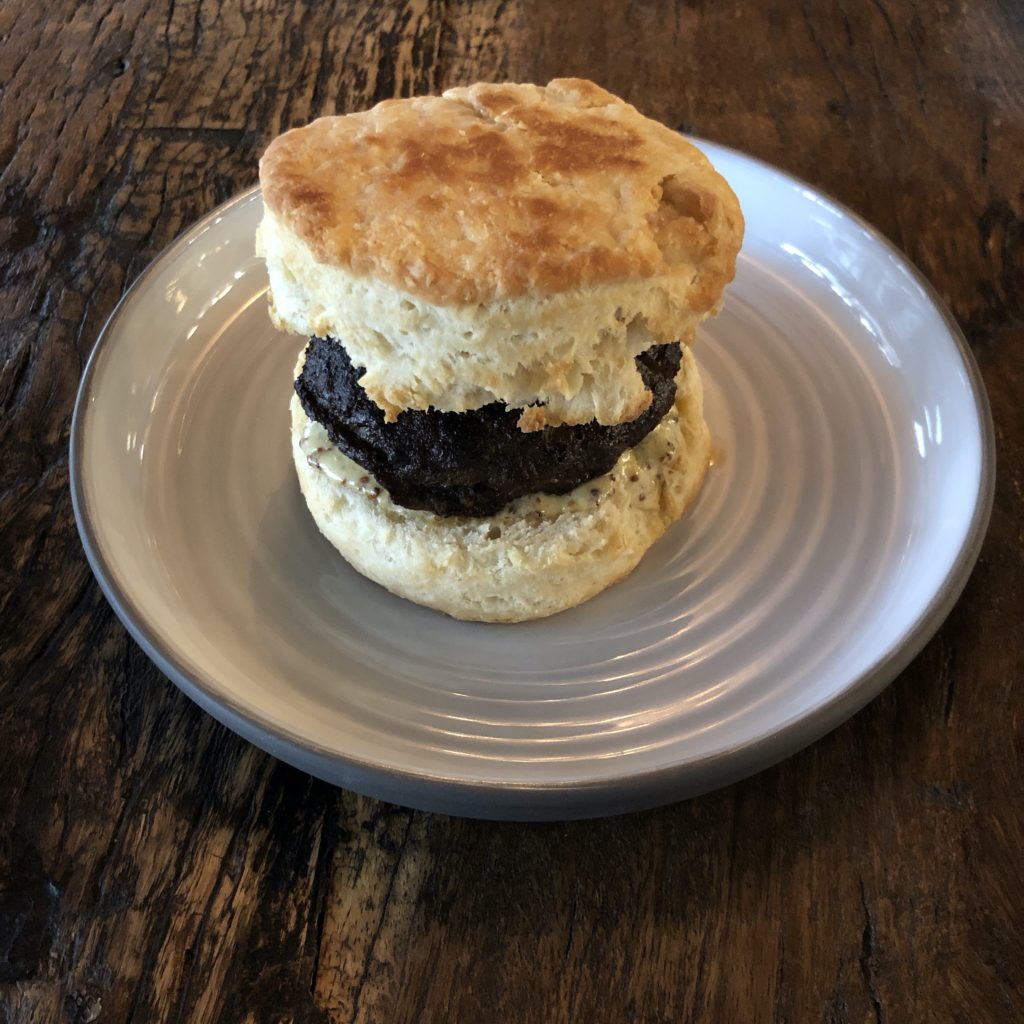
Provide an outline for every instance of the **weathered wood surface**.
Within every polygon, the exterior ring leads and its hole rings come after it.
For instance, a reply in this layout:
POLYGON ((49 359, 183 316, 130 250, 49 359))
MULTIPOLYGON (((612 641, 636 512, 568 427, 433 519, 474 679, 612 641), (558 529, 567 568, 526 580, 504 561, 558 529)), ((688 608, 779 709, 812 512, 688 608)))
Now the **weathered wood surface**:
POLYGON ((37 4, 0 3, 0 973, 0 1021, 575 1021, 1000 1022, 1024 1020, 1024 814, 1020 797, 1024 728, 1024 11, 1014 0, 944 3, 904 0, 796 4, 509 0, 317 4, 306 0, 102 0, 37 4), (217 202, 253 182, 260 148, 278 131, 321 114, 482 78, 538 80, 565 73, 591 76, 660 119, 765 158, 838 196, 905 248, 953 308, 981 364, 995 416, 1000 468, 992 526, 976 572, 944 629, 883 696, 831 736, 770 772, 701 799, 625 818, 560 826, 489 824, 415 813, 337 791, 273 760, 215 724, 161 677, 117 622, 92 579, 75 533, 68 491, 67 436, 75 388, 90 345, 125 286, 174 235, 217 202))

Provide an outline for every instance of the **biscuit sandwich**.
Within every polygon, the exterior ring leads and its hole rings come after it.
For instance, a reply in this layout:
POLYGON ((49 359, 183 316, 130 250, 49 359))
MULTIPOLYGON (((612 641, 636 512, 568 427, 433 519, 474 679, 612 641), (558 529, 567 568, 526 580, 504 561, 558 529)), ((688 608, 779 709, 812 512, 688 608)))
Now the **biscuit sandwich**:
POLYGON ((700 488, 710 454, 700 379, 690 348, 697 325, 716 310, 734 271, 744 225, 736 197, 699 149, 589 81, 562 78, 545 85, 479 84, 431 97, 387 101, 366 112, 323 118, 274 139, 259 164, 265 211, 256 242, 269 273, 271 317, 280 329, 311 338, 297 368, 291 411, 293 454, 303 495, 321 532, 357 570, 395 593, 464 620, 517 621, 546 616, 583 602, 630 572, 650 546, 681 516, 700 488))

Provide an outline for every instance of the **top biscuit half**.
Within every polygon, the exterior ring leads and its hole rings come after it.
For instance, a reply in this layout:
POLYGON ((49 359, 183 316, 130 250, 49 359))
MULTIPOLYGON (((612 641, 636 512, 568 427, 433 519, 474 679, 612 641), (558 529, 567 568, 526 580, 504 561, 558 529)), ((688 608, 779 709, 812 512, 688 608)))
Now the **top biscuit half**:
POLYGON ((562 423, 620 423, 637 417, 651 402, 633 358, 652 345, 691 338, 696 325, 714 310, 733 275, 744 226, 734 193, 702 153, 674 132, 584 79, 558 79, 545 86, 481 84, 449 90, 441 96, 388 101, 362 113, 320 119, 273 140, 260 164, 265 213, 256 242, 270 275, 272 316, 282 330, 338 339, 356 365, 366 368, 360 384, 391 420, 406 408, 464 412, 497 400, 524 411, 519 424, 526 430, 562 423))

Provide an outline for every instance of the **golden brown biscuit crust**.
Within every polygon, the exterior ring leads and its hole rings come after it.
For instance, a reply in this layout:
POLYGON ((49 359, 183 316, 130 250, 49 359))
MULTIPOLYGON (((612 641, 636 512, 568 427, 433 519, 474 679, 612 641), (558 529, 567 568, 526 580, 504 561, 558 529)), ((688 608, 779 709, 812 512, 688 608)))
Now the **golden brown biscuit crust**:
POLYGON ((532 294, 552 294, 602 282, 637 280, 671 271, 677 264, 698 268, 690 301, 695 312, 710 310, 733 275, 744 223, 735 196, 703 155, 681 137, 589 81, 557 78, 546 86, 481 84, 449 90, 443 96, 387 101, 366 112, 322 119, 274 139, 261 162, 260 176, 266 203, 275 216, 311 249, 319 262, 383 281, 433 303, 448 305, 479 303, 532 294))

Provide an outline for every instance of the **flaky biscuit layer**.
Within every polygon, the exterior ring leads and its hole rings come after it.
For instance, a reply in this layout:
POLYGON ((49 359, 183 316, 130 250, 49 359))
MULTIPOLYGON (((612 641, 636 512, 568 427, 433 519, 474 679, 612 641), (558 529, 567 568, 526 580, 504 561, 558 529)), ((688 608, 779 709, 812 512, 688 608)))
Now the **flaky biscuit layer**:
POLYGON ((744 223, 734 195, 703 154, 677 134, 591 83, 568 78, 545 86, 481 84, 431 97, 386 102, 364 113, 323 119, 274 139, 260 165, 267 213, 257 243, 268 264, 275 322, 292 333, 338 337, 366 372, 362 383, 372 399, 392 417, 405 408, 463 411, 497 400, 524 410, 523 429, 565 422, 619 423, 637 417, 650 401, 632 361, 647 346, 689 337, 697 323, 713 311, 734 271, 744 223))

